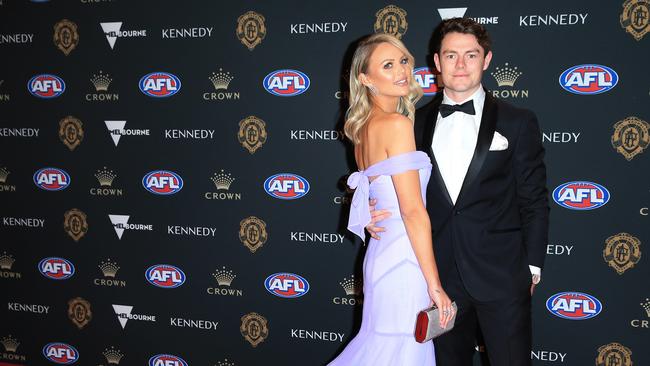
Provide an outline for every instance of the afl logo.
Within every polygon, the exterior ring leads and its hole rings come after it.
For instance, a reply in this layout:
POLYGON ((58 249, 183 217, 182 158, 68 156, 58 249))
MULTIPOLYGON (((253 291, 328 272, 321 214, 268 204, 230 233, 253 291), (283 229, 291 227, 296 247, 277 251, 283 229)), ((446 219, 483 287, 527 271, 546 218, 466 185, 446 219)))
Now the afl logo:
POLYGON ((139 83, 140 90, 146 95, 157 98, 163 98, 172 96, 180 91, 181 87, 181 83, 179 78, 171 73, 163 72, 153 72, 142 77, 139 83))
POLYGON ((148 268, 145 273, 146 280, 153 285, 162 288, 175 288, 184 284, 186 277, 183 271, 179 268, 172 265, 164 264, 158 264, 148 268))
POLYGON ((69 186, 71 179, 67 172, 61 169, 48 167, 36 171, 33 177, 34 182, 39 188, 50 191, 57 191, 65 189, 69 186))
POLYGON ((267 291, 276 296, 284 298, 294 298, 304 296, 309 290, 310 286, 306 279, 296 274, 288 273, 278 273, 268 276, 264 283, 267 291))
POLYGON ((267 193, 275 198, 287 200, 297 199, 303 197, 309 192, 310 186, 307 180, 301 176, 290 173, 282 173, 271 176, 264 181, 264 188, 267 193))
POLYGON ((577 292, 563 292, 554 295, 549 298, 546 303, 547 309, 554 315, 563 319, 578 320, 583 320, 595 317, 602 311, 602 305, 600 301, 589 294, 577 292))
POLYGON ((617 73, 612 69, 606 66, 591 64, 585 64, 572 67, 563 72, 559 79, 560 85, 567 91, 575 94, 588 95, 600 94, 608 91, 614 88, 617 84, 619 79, 617 73))
POLYGON ((59 76, 48 74, 40 74, 42 75, 37 75, 31 78, 28 83, 28 90, 33 96, 45 99, 49 99, 58 97, 64 93, 65 89, 65 82, 59 76))
POLYGON ((438 92, 438 87, 436 81, 436 75, 432 73, 428 67, 422 67, 414 70, 413 73, 414 77, 417 82, 421 87, 425 96, 429 96, 434 95, 438 92))
POLYGON ((166 354, 161 354, 150 357, 148 365, 151 366, 188 366, 187 362, 181 358, 177 356, 166 354))
POLYGON ((285 70, 281 70, 273 71, 264 78, 263 83, 265 90, 274 95, 287 97, 299 95, 307 91, 310 85, 310 80, 307 75, 300 71, 287 69, 285 70))
POLYGON ((63 343, 56 342, 47 344, 43 349, 43 353, 44 357, 53 362, 58 364, 67 365, 75 363, 79 357, 79 353, 73 346, 63 343))
POLYGON ((177 174, 171 171, 161 170, 149 172, 145 175, 142 182, 145 189, 153 194, 162 195, 169 195, 177 193, 183 188, 183 179, 177 174))
POLYGON ((600 184, 584 181, 575 181, 562 184, 553 191, 553 198, 556 203, 564 208, 576 210, 592 210, 603 206, 610 200, 610 194, 608 190, 600 184))
POLYGON ((49 257, 41 260, 38 265, 39 272, 48 278, 56 280, 64 280, 69 278, 73 276, 75 272, 75 268, 73 264, 69 261, 67 259, 55 257, 49 257))

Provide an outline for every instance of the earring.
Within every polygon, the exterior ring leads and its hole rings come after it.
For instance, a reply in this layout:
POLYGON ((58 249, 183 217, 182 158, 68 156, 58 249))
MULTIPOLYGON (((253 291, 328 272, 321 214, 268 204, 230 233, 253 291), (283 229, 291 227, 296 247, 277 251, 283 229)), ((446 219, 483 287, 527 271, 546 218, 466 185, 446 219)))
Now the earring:
POLYGON ((371 94, 376 96, 378 94, 378 90, 377 89, 374 85, 370 84, 367 86, 371 94))

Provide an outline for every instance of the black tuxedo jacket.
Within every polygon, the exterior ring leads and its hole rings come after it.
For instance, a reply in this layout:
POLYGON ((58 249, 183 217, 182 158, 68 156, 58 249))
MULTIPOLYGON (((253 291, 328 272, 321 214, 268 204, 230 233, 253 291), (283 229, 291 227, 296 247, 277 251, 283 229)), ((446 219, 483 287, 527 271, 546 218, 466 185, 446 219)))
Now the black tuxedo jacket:
POLYGON ((486 94, 482 117, 476 147, 455 206, 450 198, 431 147, 439 109, 443 93, 439 93, 431 102, 417 111, 415 121, 415 133, 417 149, 427 153, 432 161, 433 169, 426 193, 426 202, 432 225, 434 249, 442 284, 456 275, 456 268, 465 287, 471 296, 480 301, 492 301, 520 295, 529 288, 532 279, 528 265, 543 267, 548 235, 548 223, 549 211, 542 140, 536 117, 531 111, 517 108, 486 94), (502 151, 489 151, 495 130, 508 139, 508 148, 502 151))

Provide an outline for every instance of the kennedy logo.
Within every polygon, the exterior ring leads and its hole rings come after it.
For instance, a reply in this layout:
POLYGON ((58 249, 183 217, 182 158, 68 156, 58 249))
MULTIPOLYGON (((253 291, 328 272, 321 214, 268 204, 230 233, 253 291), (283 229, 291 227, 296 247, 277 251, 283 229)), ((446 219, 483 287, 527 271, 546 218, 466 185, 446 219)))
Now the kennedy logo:
POLYGON ((104 352, 102 353, 106 359, 108 364, 118 365, 123 357, 124 357, 124 355, 120 350, 115 348, 116 347, 111 346, 110 348, 106 348, 104 352))
POLYGON ((39 130, 41 129, 35 128, 10 128, 4 127, 6 128, 0 128, 0 137, 25 137, 30 138, 39 136, 39 130))
POLYGON ((104 122, 105 124, 116 147, 117 147, 120 140, 122 136, 150 136, 150 129, 125 129, 126 121, 109 120, 104 122))
POLYGON ((406 19, 407 12, 405 10, 394 5, 389 5, 377 11, 374 26, 374 33, 384 33, 392 35, 399 39, 405 34, 408 28, 408 23, 406 19))
POLYGON ((598 355, 596 359, 596 366, 632 366, 633 364, 631 357, 632 351, 628 348, 618 343, 614 342, 600 347, 598 349, 598 355))
POLYGON ((109 258, 105 261, 103 261, 97 266, 101 271, 103 275, 103 278, 95 278, 93 281, 94 285, 98 286, 115 287, 126 287, 126 281, 116 279, 117 272, 119 271, 120 267, 116 262, 109 258))
POLYGON ((224 265, 221 269, 217 269, 211 276, 217 281, 218 287, 207 287, 207 293, 211 295, 232 296, 240 297, 243 296, 243 291, 240 289, 231 288, 232 281, 237 277, 232 270, 228 270, 224 265))
POLYGON ((573 245, 557 244, 548 244, 547 247, 546 254, 549 255, 565 255, 570 256, 572 251, 573 251, 574 247, 573 245))
POLYGON ((204 330, 216 330, 219 323, 214 321, 208 320, 202 320, 186 319, 178 317, 170 318, 170 326, 174 327, 183 328, 192 328, 204 330))
POLYGON ((230 188, 232 184, 236 179, 232 177, 231 173, 225 173, 223 169, 218 173, 214 173, 210 179, 216 188, 217 192, 207 192, 204 194, 204 198, 210 200, 241 200, 241 193, 230 192, 230 188))
POLYGON ((152 322, 156 322, 156 316, 152 315, 132 314, 133 306, 127 305, 119 305, 113 304, 112 306, 119 322, 123 329, 125 329, 126 325, 129 320, 143 321, 152 322))
POLYGON ((64 229, 67 234, 76 242, 77 242, 87 233, 88 229, 87 217, 85 213, 77 209, 71 209, 64 214, 64 229))
POLYGON ((264 121, 254 116, 249 116, 239 122, 239 126, 238 139, 242 146, 249 151, 250 154, 254 154, 267 140, 267 133, 265 128, 266 124, 264 121))
POLYGON ((59 137, 62 142, 72 151, 83 141, 84 136, 84 132, 82 126, 82 122, 77 118, 72 116, 68 116, 59 121, 59 137))
POLYGON ((16 227, 39 228, 44 228, 44 219, 36 218, 28 218, 6 217, 2 217, 2 226, 16 227))
POLYGON ((339 283, 345 293, 345 297, 334 297, 331 301, 336 305, 341 305, 352 306, 359 305, 363 304, 363 285, 360 279, 356 279, 353 274, 350 278, 344 278, 339 283))
POLYGON ((54 38, 53 36, 54 43, 57 47, 60 50, 67 56, 75 49, 79 42, 79 34, 77 30, 77 26, 74 22, 64 19, 54 25, 54 38))
POLYGON ((72 299, 68 302, 68 316, 71 321, 80 329, 81 329, 89 323, 92 318, 91 306, 89 302, 84 299, 80 297, 72 299))
POLYGON ((299 329, 291 329, 291 338, 303 339, 310 340, 318 340, 328 342, 342 342, 345 335, 344 333, 333 332, 329 331, 322 331, 299 329))
POLYGON ((11 254, 8 255, 5 251, 0 257, 0 278, 7 279, 22 279, 22 274, 18 272, 11 272, 15 260, 11 254))
POLYGON ((568 353, 557 352, 559 351, 536 350, 531 350, 531 359, 534 360, 552 362, 558 362, 563 363, 568 353))
MULTIPOLYGON (((0 45, 15 44, 29 44, 33 42, 34 34, 30 33, 17 33, 13 34, 0 34, 0 45)), ((0 5, 2 5, 1 1, 0 5)))
POLYGON ((636 117, 633 116, 617 122, 614 126, 614 132, 611 138, 612 146, 630 162, 637 154, 643 153, 650 143, 650 133, 649 135, 650 126, 647 122, 636 117))
POLYGON ((100 25, 105 35, 111 49, 114 49, 115 44, 118 38, 147 37, 146 30, 132 30, 122 31, 121 29, 123 22, 101 22, 100 25))
POLYGON ((28 304, 16 303, 8 302, 8 311, 21 312, 28 312, 36 314, 49 314, 50 306, 45 305, 33 304, 28 304))
POLYGON ((300 129, 296 130, 290 130, 290 140, 316 141, 344 141, 345 136, 343 131, 331 130, 309 130, 300 129))
POLYGON ((266 228, 266 223, 262 220, 254 216, 250 216, 240 222, 239 239, 252 253, 254 253, 265 244, 268 238, 268 234, 266 228))
POLYGON ((528 98, 529 91, 516 89, 513 88, 516 82, 523 72, 519 71, 517 66, 511 67, 507 62, 501 67, 497 66, 491 74, 497 83, 498 87, 503 89, 490 91, 494 97, 503 99, 512 98, 528 98))
POLYGON ((316 243, 332 243, 336 244, 339 243, 343 243, 345 235, 336 233, 316 233, 302 232, 298 231, 296 232, 292 231, 290 234, 290 240, 295 242, 316 243))
POLYGON ((165 139, 172 139, 176 140, 181 139, 206 140, 213 139, 216 130, 206 129, 165 129, 164 134, 165 139))
POLYGON ((225 72, 220 67, 218 72, 213 72, 211 76, 208 78, 210 82, 214 89, 214 91, 208 92, 203 93, 203 99, 207 101, 240 100, 240 93, 236 91, 228 91, 230 84, 234 78, 230 72, 225 72))
POLYGON ((120 188, 113 188, 112 186, 117 174, 105 167, 103 169, 97 170, 94 176, 97 180, 100 186, 99 188, 94 187, 90 189, 90 194, 96 196, 122 196, 124 191, 120 188))
POLYGON ((519 18, 519 27, 531 27, 554 26, 562 26, 585 25, 589 14, 587 13, 563 13, 559 14, 529 15, 521 15, 519 18))
POLYGON ((208 38, 212 36, 213 27, 194 27, 190 28, 168 28, 162 29, 162 39, 197 38, 208 38))
POLYGON ((324 22, 320 23, 298 23, 290 25, 290 34, 303 34, 326 33, 334 33, 345 32, 348 26, 348 22, 324 22))
POLYGON ((10 172, 7 167, 0 167, 0 192, 15 192, 16 190, 16 186, 8 184, 6 184, 9 176, 10 172))
POLYGON ((260 44, 265 37, 267 32, 265 25, 265 18, 260 14, 253 11, 249 11, 238 18, 238 22, 236 30, 236 35, 240 42, 247 47, 252 52, 256 46, 260 44))
MULTIPOLYGON (((21 343, 15 338, 9 335, 0 340, 4 348, 5 352, 0 355, 0 360, 4 361, 17 362, 26 362, 26 356, 21 354, 17 354, 17 350, 21 343)), ((7 363, 6 365, 10 366, 14 366, 14 363, 7 363)))
POLYGON ((128 223, 130 216, 128 215, 120 215, 108 214, 109 218, 115 230, 117 236, 120 241, 125 230, 149 231, 153 231, 153 228, 151 224, 130 224, 128 223))
POLYGON ((567 132, 554 131, 550 132, 542 132, 542 142, 555 143, 577 143, 580 136, 582 132, 567 132))
POLYGON ((217 228, 211 227, 191 226, 167 225, 167 234, 170 235, 186 236, 209 237, 215 237, 216 235, 217 228))
POLYGON ((637 238, 627 233, 620 233, 618 234, 607 238, 605 242, 606 244, 602 254, 604 259, 620 276, 629 269, 634 267, 641 259, 641 253, 640 249, 641 241, 637 238))
POLYGON ((620 23, 623 28, 635 38, 635 40, 640 41, 650 30, 650 0, 626 0, 623 4, 623 10, 620 16, 620 23))
POLYGON ((94 102, 97 101, 103 102, 106 101, 119 101, 119 94, 115 93, 109 93, 108 91, 109 87, 113 80, 109 74, 105 74, 100 70, 98 74, 94 74, 90 79, 92 84, 95 89, 95 93, 89 93, 85 95, 85 100, 94 102))
MULTIPOLYGON (((464 18, 468 8, 464 7, 462 8, 439 8, 438 12, 442 20, 445 20, 453 18, 464 18)), ((498 24, 499 16, 494 16, 490 17, 465 17, 471 19, 480 24, 486 25, 487 24, 498 24)))
POLYGON ((254 347, 256 347, 268 337, 269 331, 268 322, 266 318, 255 312, 252 312, 241 317, 240 331, 243 337, 254 347))

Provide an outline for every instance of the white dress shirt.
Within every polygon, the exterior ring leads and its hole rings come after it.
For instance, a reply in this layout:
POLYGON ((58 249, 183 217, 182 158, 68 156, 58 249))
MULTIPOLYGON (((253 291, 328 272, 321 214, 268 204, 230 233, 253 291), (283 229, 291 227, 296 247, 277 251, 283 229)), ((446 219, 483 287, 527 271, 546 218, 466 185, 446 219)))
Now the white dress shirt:
MULTIPOLYGON (((466 174, 472 159, 477 142, 485 99, 485 91, 481 85, 474 94, 465 100, 458 102, 451 100, 443 90, 443 99, 442 104, 462 104, 473 99, 475 115, 471 115, 461 112, 455 112, 444 118, 438 113, 432 144, 432 150, 448 192, 453 203, 455 204, 459 194, 466 174)), ((541 268, 529 265, 531 274, 541 276, 541 268)))

